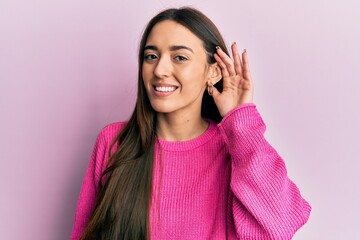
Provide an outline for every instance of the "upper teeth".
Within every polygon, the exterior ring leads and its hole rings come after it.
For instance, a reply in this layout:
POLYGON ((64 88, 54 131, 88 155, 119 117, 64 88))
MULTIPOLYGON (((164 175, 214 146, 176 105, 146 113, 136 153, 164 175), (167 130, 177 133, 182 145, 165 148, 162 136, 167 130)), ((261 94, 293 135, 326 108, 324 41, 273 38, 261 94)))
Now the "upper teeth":
POLYGON ((155 87, 155 89, 156 91, 167 92, 175 91, 176 87, 160 87, 159 86, 155 87))

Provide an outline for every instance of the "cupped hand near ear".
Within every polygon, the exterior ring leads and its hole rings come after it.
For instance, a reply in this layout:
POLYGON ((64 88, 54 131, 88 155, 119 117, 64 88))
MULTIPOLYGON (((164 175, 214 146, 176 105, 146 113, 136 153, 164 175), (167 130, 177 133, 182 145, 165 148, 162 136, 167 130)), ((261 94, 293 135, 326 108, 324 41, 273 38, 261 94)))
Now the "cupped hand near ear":
POLYGON ((233 61, 225 52, 223 52, 221 48, 217 48, 216 53, 214 53, 214 56, 219 66, 220 66, 223 79, 223 91, 220 93, 214 86, 213 91, 213 97, 216 105, 222 117, 224 116, 229 112, 239 105, 247 103, 252 103, 253 95, 253 84, 251 78, 246 49, 241 55, 241 59, 237 47, 236 43, 233 43, 231 47, 233 57, 233 61))

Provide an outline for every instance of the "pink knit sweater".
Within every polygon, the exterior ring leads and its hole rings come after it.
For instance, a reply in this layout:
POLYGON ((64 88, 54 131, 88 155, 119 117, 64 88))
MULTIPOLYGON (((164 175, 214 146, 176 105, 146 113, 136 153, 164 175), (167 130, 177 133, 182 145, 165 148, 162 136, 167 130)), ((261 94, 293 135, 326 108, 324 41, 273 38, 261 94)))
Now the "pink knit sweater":
MULTIPOLYGON (((155 155, 153 179, 153 188, 150 211, 150 234, 152 240, 163 239, 254 239, 291 239, 294 234, 308 219, 311 209, 310 205, 302 198, 296 185, 288 178, 284 162, 277 153, 264 138, 265 125, 254 104, 246 104, 238 107, 225 116, 221 123, 217 124, 210 122, 208 130, 196 139, 180 142, 173 142, 157 139, 155 146, 155 155)), ((77 207, 74 226, 71 239, 78 239, 86 226, 94 206, 98 181, 106 163, 110 144, 125 123, 114 123, 104 128, 99 135, 95 147, 82 187, 77 207)))

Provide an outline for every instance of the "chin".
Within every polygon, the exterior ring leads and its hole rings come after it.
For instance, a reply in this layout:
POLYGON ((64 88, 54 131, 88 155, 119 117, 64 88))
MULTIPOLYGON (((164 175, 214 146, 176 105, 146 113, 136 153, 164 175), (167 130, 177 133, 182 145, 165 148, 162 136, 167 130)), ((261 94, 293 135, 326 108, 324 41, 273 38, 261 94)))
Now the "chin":
POLYGON ((171 106, 168 104, 151 103, 151 105, 154 111, 158 113, 168 113, 172 112, 176 110, 176 107, 175 106, 171 106))
POLYGON ((158 113, 168 113, 173 112, 173 109, 168 108, 164 107, 160 107, 156 106, 154 107, 153 105, 153 110, 158 113))

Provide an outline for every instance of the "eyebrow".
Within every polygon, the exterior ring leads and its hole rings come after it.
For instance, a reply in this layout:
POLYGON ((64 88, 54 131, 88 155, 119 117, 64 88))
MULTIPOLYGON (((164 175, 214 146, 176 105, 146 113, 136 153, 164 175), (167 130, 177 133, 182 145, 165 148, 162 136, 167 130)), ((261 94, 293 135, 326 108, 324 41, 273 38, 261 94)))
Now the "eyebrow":
MULTIPOLYGON (((181 45, 174 45, 169 47, 170 51, 175 51, 183 49, 187 50, 193 53, 194 53, 192 49, 188 47, 181 45)), ((159 49, 156 46, 152 45, 147 45, 146 47, 145 45, 144 51, 147 50, 152 50, 156 51, 159 49)))

